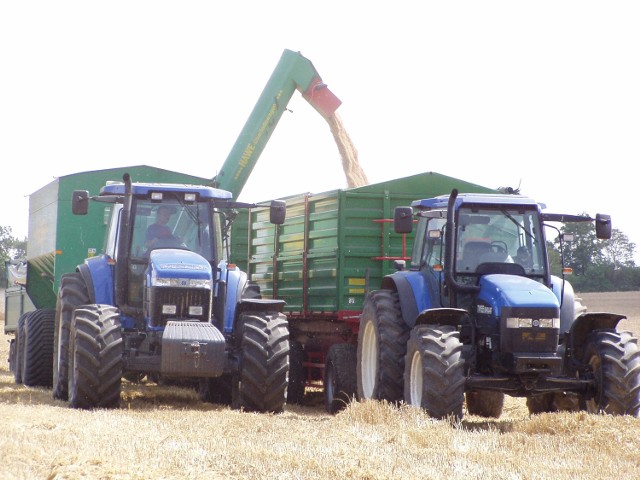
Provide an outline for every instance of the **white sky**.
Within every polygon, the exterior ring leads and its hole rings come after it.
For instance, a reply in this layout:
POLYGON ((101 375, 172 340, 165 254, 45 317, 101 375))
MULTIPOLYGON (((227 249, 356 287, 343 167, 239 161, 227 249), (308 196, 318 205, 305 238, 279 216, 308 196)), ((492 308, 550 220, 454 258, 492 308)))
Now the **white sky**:
MULTIPOLYGON (((640 3, 636 1, 495 1, 295 2, 132 1, 64 1, 0 2, 0 156, 2 172, 0 223, 21 238, 28 234, 28 196, 59 176, 77 172, 141 164, 212 178, 223 163, 284 49, 296 50, 312 61, 322 78, 343 102, 337 112, 357 149, 362 166, 371 183, 432 171, 490 187, 521 186, 521 192, 549 205, 547 211, 567 213, 611 213, 614 227, 620 229, 640 250, 640 217, 631 196, 640 183, 637 167, 640 156, 640 3)), ((262 156, 240 199, 258 201, 306 192, 320 192, 346 187, 340 156, 326 122, 296 93, 262 156)))

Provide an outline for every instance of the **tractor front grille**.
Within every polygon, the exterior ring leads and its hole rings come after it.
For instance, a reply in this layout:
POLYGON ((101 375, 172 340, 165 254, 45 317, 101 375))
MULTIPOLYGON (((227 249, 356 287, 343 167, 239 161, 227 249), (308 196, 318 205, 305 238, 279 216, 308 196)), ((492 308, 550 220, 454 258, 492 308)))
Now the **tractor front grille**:
POLYGON ((151 293, 149 297, 149 309, 150 325, 156 327, 165 327, 168 320, 180 320, 209 321, 211 314, 211 290, 207 289, 197 289, 157 287, 151 289, 151 293), (189 313, 191 307, 201 307, 202 314, 189 313))

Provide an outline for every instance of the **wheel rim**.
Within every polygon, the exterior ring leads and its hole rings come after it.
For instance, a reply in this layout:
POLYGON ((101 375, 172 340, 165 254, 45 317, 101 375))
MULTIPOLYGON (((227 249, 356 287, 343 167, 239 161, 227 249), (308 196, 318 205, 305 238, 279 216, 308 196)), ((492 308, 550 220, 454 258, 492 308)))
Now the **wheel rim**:
POLYGON ((374 390, 377 373, 378 359, 378 347, 375 329, 371 321, 366 323, 363 337, 362 358, 361 365, 362 383, 363 391, 365 398, 369 399, 373 398, 373 394, 374 390))
POLYGON ((421 353, 415 351, 411 359, 409 382, 409 404, 420 408, 422 403, 423 381, 423 377, 422 373, 423 369, 421 353))

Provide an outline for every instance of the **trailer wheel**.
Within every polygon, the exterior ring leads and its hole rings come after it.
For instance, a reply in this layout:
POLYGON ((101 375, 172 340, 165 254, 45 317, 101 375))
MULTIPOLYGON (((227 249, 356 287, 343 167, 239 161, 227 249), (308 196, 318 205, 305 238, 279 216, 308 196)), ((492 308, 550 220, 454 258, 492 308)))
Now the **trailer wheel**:
POLYGON ((359 399, 386 400, 392 402, 400 402, 403 397, 403 376, 405 356, 409 334, 409 330, 402 317, 397 293, 387 290, 380 290, 373 292, 366 297, 360 319, 357 350, 357 391, 359 399))
POLYGON ((123 343, 119 313, 116 307, 105 305, 85 305, 76 309, 71 322, 69 350, 69 383, 68 390, 70 407, 75 408, 89 409, 94 408, 115 408, 119 406, 123 368, 123 343))
POLYGON ((76 307, 90 303, 88 291, 85 283, 80 273, 74 272, 61 277, 56 307, 54 327, 53 348, 53 398, 66 401, 68 397, 68 380, 69 340, 71 320, 76 307))
POLYGON ((306 379, 304 365, 304 350, 302 344, 294 341, 290 343, 289 364, 289 375, 287 393, 287 403, 301 405, 304 401, 306 383, 306 379))
POLYGON ((33 312, 26 312, 21 315, 18 320, 15 334, 14 365, 14 379, 16 384, 22 384, 23 378, 24 352, 24 326, 26 318, 33 312))
POLYGON ((239 369, 238 374, 234 375, 232 389, 232 408, 253 411, 278 413, 283 411, 286 400, 288 373, 289 341, 288 324, 285 314, 277 312, 246 312, 241 314, 238 320, 239 346, 239 369))
POLYGON ((52 387, 53 340, 55 311, 50 309, 39 309, 34 311, 25 319, 24 328, 24 339, 23 346, 24 350, 22 379, 24 384, 28 386, 33 386, 52 387))
POLYGON ((207 403, 215 403, 225 405, 231 405, 232 395, 231 396, 232 386, 232 378, 230 374, 224 374, 218 377, 206 378, 199 378, 198 390, 200 401, 207 403))
POLYGON ((601 413, 617 415, 627 415, 638 416, 640 409, 640 351, 638 347, 638 339, 632 336, 631 332, 620 332, 613 330, 601 330, 592 333, 587 342, 584 360, 592 369, 594 380, 594 388, 593 395, 581 395, 581 403, 589 413, 601 413))
POLYGON ((349 344, 334 344, 329 349, 325 366, 324 389, 325 407, 328 413, 334 414, 346 407, 355 396, 357 389, 357 376, 356 372, 357 354, 357 346, 349 344))
POLYGON ((408 344, 405 363, 404 382, 404 397, 407 404, 422 408, 432 417, 437 419, 450 418, 457 420, 462 418, 463 412, 465 375, 464 374, 464 362, 459 334, 452 326, 442 326, 419 325, 412 330, 408 344))
POLYGON ((504 393, 495 391, 481 390, 483 391, 474 391, 465 393, 467 410, 468 414, 489 418, 499 418, 502 414, 504 403, 504 393))

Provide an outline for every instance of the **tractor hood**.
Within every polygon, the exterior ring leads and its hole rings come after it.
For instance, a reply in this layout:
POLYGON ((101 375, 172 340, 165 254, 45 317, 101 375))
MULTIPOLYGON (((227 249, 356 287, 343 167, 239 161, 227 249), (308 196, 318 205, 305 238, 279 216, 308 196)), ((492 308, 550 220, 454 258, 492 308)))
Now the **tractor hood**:
POLYGON ((201 256, 191 251, 178 249, 159 249, 151 252, 149 259, 149 268, 148 272, 150 285, 171 287, 198 288, 211 288, 212 280, 212 268, 208 261, 201 256))
POLYGON ((493 307, 494 314, 499 315, 502 307, 526 307, 559 308, 559 303, 557 298, 553 292, 542 284, 529 278, 515 275, 497 274, 491 274, 480 277, 480 291, 478 295, 478 302, 493 307))

